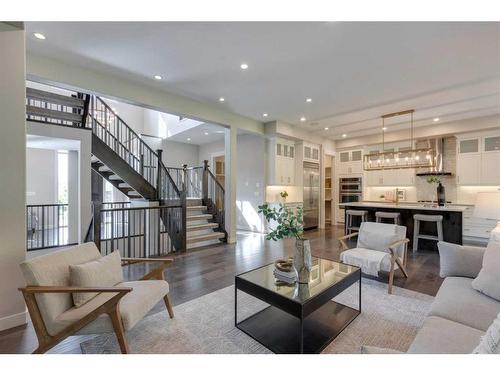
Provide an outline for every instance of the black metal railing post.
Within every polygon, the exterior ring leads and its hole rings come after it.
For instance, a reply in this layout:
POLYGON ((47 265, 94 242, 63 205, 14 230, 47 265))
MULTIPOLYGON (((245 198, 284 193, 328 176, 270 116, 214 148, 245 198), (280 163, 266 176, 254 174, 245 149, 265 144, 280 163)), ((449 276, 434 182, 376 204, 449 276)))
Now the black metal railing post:
POLYGON ((93 226, 94 234, 93 236, 94 242, 99 250, 101 250, 101 215, 102 203, 100 202, 94 202, 93 217, 93 226))
POLYGON ((157 182, 156 186, 157 196, 158 201, 161 197, 162 185, 161 176, 162 160, 162 156, 163 150, 159 149, 156 150, 157 156, 157 182))
POLYGON ((208 201, 208 188, 209 168, 208 160, 204 160, 203 170, 202 183, 202 200, 204 204, 208 201))

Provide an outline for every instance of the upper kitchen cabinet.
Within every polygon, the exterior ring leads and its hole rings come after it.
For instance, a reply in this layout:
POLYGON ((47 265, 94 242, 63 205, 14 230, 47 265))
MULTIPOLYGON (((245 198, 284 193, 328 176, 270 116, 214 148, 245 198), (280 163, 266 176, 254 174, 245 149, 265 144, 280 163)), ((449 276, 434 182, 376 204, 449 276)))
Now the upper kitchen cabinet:
POLYGON ((295 162, 296 158, 295 145, 293 141, 284 140, 284 139, 275 138, 268 142, 269 150, 269 154, 268 181, 268 185, 283 185, 288 186, 295 185, 295 162))
POLYGON ((481 134, 472 136, 468 135, 459 137, 457 143, 457 185, 496 185, 500 184, 500 175, 497 168, 500 164, 500 134, 495 133, 493 134, 481 134))
POLYGON ((304 143, 303 146, 303 159, 304 161, 308 161, 318 163, 320 162, 320 149, 318 145, 316 145, 304 143))
POLYGON ((349 151, 343 151, 337 153, 337 160, 339 161, 338 166, 339 175, 363 174, 363 155, 362 150, 351 150, 349 151))

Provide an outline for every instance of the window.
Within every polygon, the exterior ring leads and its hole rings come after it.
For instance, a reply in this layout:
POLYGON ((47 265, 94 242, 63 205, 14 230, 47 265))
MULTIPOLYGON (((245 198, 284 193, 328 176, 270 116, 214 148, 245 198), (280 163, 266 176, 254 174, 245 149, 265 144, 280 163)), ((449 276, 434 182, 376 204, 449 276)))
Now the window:
POLYGON ((64 150, 58 150, 57 153, 57 202, 60 204, 68 204, 68 151, 64 150))

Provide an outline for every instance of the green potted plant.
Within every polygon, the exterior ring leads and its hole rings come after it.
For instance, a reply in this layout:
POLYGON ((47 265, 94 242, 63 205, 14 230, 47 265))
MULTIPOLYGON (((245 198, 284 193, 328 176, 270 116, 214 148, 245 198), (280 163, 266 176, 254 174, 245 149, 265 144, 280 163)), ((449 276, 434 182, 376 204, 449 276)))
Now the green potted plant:
MULTIPOLYGON (((258 207, 258 212, 263 214, 269 224, 276 223, 276 226, 266 235, 266 239, 276 241, 285 238, 295 238, 295 246, 294 267, 297 272, 298 282, 304 284, 309 282, 312 263, 311 253, 309 240, 303 238, 303 210, 300 206, 293 208, 287 207, 283 201, 276 207, 270 207, 267 203, 258 207)), ((285 191, 280 194, 284 201, 288 195, 285 191)))

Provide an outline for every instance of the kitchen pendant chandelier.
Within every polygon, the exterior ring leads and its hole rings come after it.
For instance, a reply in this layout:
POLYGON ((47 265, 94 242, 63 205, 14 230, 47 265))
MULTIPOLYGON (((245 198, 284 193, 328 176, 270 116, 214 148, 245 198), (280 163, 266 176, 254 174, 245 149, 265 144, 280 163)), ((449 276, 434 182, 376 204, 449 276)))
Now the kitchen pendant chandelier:
POLYGON ((435 160, 434 150, 431 148, 415 148, 414 139, 414 109, 400 112, 386 114, 381 116, 382 120, 382 151, 375 151, 364 155, 364 159, 363 166, 366 171, 374 170, 395 169, 420 168, 434 168, 435 160), (406 116, 409 115, 410 121, 410 128, 409 147, 399 147, 397 151, 394 149, 386 150, 385 145, 386 119, 399 116, 406 116))

